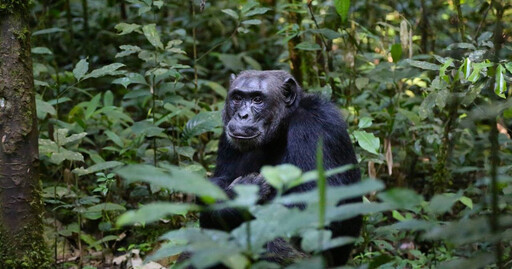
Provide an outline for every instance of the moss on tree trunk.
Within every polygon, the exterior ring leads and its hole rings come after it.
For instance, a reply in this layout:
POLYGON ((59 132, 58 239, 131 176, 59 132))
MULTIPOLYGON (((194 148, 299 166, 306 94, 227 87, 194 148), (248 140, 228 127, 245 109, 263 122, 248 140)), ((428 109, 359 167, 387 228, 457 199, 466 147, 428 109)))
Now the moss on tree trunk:
POLYGON ((35 106, 35 100, 31 58, 30 51, 30 32, 28 28, 28 13, 26 1, 8 1, 0 0, 0 170, 0 268, 49 268, 51 264, 48 250, 43 235, 43 227, 42 220, 43 206, 40 193, 41 188, 38 173, 38 137, 35 106))

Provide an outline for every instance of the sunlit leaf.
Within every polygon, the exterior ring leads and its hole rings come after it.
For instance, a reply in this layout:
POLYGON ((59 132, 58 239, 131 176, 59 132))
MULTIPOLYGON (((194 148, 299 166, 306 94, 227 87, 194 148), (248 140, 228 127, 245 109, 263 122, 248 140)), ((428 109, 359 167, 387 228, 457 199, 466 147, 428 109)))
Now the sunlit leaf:
POLYGON ((160 36, 156 28, 156 25, 154 24, 147 24, 149 25, 144 25, 142 29, 144 34, 149 42, 156 48, 161 49, 165 48, 164 47, 163 44, 160 39, 160 36))
POLYGON ((354 131, 353 134, 361 148, 362 148, 367 151, 374 154, 378 154, 378 151, 380 147, 380 141, 373 133, 369 133, 365 131, 354 131))
POLYGON ((230 9, 222 9, 224 10, 220 10, 224 13, 228 15, 237 20, 239 19, 239 16, 238 15, 234 10, 230 9))
POLYGON ((119 35, 123 35, 131 33, 135 31, 138 32, 140 32, 141 25, 135 24, 120 23, 115 26, 116 31, 117 30, 120 31, 119 35))
POLYGON ((73 68, 73 73, 74 77, 78 80, 81 80, 87 72, 89 67, 89 62, 88 64, 87 59, 81 59, 76 65, 74 69, 73 68))
POLYGON ((338 14, 339 14, 342 20, 342 22, 345 22, 347 20, 350 7, 350 0, 334 0, 334 5, 338 14))

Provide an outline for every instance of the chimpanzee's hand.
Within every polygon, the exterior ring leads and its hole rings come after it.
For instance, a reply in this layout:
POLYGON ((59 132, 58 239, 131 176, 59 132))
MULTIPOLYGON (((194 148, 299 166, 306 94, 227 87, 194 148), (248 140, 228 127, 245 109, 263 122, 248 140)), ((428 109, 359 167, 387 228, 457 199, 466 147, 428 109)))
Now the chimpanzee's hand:
POLYGON ((257 173, 253 173, 245 176, 241 176, 237 178, 228 186, 227 190, 232 191, 234 186, 240 184, 250 184, 259 186, 259 194, 258 205, 272 199, 275 194, 274 190, 266 181, 263 176, 257 173))

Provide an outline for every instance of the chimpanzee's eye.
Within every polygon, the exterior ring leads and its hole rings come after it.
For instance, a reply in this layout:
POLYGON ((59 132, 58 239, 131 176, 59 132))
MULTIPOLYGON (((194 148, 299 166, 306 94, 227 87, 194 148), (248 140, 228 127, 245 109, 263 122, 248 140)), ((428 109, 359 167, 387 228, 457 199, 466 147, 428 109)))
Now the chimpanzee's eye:
POLYGON ((252 101, 257 104, 261 104, 263 101, 263 99, 259 96, 255 96, 257 97, 254 97, 252 101))
POLYGON ((232 100, 236 103, 238 103, 242 101, 242 97, 239 95, 234 95, 233 97, 232 95, 232 100))

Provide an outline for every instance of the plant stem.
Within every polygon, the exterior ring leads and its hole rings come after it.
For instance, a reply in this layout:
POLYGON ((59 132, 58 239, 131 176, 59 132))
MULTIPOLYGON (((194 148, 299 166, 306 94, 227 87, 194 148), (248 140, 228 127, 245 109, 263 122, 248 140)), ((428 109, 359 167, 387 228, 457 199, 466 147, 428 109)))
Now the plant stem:
MULTIPOLYGON (((500 229, 498 221, 499 214, 498 201, 498 192, 497 171, 499 163, 499 153, 498 134, 496 118, 491 119, 491 131, 489 135, 489 139, 491 144, 491 154, 490 158, 491 166, 490 174, 491 180, 491 209, 492 211, 490 219, 491 230, 493 234, 498 234, 500 229)), ((503 251, 500 240, 495 244, 496 250, 496 263, 498 268, 503 268, 503 260, 502 262, 503 251)))
MULTIPOLYGON (((489 135, 489 139, 491 144, 491 154, 490 158, 491 164, 491 169, 490 173, 491 181, 491 215, 490 220, 491 230, 493 234, 498 235, 500 229, 498 220, 499 216, 498 199, 498 192, 497 171, 500 160, 499 157, 499 153, 498 134, 496 116, 491 119, 491 131, 489 135)), ((501 22, 505 9, 499 4, 501 3, 491 2, 495 4, 496 14, 496 25, 494 35, 494 46, 495 50, 494 57, 495 68, 499 61, 499 53, 501 49, 503 40, 502 37, 502 27, 501 22)), ((503 250, 500 241, 497 241, 495 245, 496 264, 499 269, 503 268, 503 250)))
MULTIPOLYGON (((195 94, 197 94, 198 88, 198 79, 197 60, 197 51, 196 26, 195 23, 192 29, 193 43, 193 50, 194 70, 194 90, 195 94)), ((192 17, 192 21, 194 21, 195 16, 195 12, 194 1, 192 0, 190 2, 190 6, 192 17)))
POLYGON ((465 39, 465 34, 464 36, 465 31, 464 26, 463 17, 461 9, 460 0, 454 0, 454 3, 456 7, 458 16, 458 24, 457 24, 459 32, 461 36, 461 41, 463 42, 467 41, 465 39))

